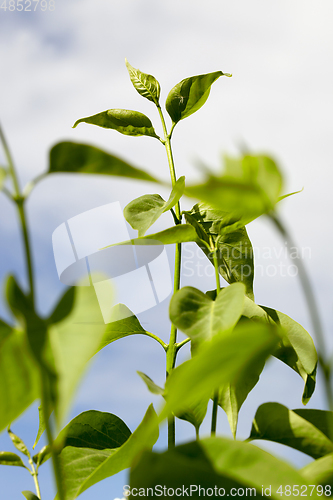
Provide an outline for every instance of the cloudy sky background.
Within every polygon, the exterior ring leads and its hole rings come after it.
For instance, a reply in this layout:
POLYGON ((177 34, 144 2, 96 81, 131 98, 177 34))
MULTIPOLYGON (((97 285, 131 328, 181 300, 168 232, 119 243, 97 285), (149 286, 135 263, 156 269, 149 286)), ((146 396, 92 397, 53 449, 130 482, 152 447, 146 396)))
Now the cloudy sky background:
MULTIPOLYGON (((76 119, 112 108, 134 109, 149 115, 159 133, 161 129, 154 105, 140 97, 131 85, 124 62, 125 56, 133 66, 154 75, 161 82, 163 103, 171 87, 186 77, 218 70, 233 73, 232 79, 221 78, 214 84, 208 101, 200 111, 177 125, 173 138, 177 173, 190 181, 200 178, 199 160, 217 170, 220 166, 222 153, 237 154, 242 143, 255 152, 268 152, 277 159, 285 175, 285 192, 305 189, 302 193, 281 203, 280 212, 298 245, 306 250, 306 265, 316 293, 328 344, 332 349, 332 233, 329 219, 333 206, 332 190, 333 38, 332 26, 333 6, 331 0, 266 2, 262 0, 206 0, 205 5, 196 0, 158 2, 151 0, 73 1, 56 0, 54 12, 12 12, 0 10, 0 119, 12 150, 22 186, 47 168, 49 147, 63 139, 96 144, 161 178, 168 179, 167 161, 161 143, 148 137, 134 138, 83 124, 74 130, 70 128, 76 119)), ((156 192, 156 187, 146 183, 87 176, 55 175, 37 185, 27 205, 37 277, 38 307, 46 314, 63 289, 55 269, 51 238, 56 227, 66 220, 85 211, 118 200, 123 207, 132 199, 143 194, 156 192)), ((116 413, 134 430, 152 399, 158 405, 136 374, 136 370, 146 371, 158 383, 163 384, 164 370, 163 352, 151 339, 138 337, 120 341, 104 350, 94 362, 78 394, 71 417, 89 408, 116 413)), ((278 401, 292 408, 301 406, 302 380, 280 362, 272 361, 240 413, 239 437, 247 437, 256 408, 265 401, 278 401)), ((256 301, 289 314, 312 332, 307 309, 296 277, 270 276, 259 266, 255 282, 256 301)), ((6 198, 0 194, 1 228, 0 269, 1 281, 9 273, 16 273, 24 284, 22 251, 15 211, 6 198)), ((289 265, 284 244, 266 220, 258 220, 248 226, 258 266, 289 265)), ((22 489, 33 489, 32 479, 23 471, 4 466, 0 470, 1 491, 5 498, 20 499, 22 489)), ((85 492, 81 500, 120 497, 126 474, 120 474, 85 492)), ((168 338, 167 302, 139 316, 140 320, 164 339, 168 338)), ((31 446, 35 438, 37 409, 33 407, 12 427, 31 446)), ((199 279, 197 263, 204 263, 199 254, 187 264, 195 270, 193 278, 185 270, 182 284, 197 286, 204 291, 214 287, 214 279, 207 276, 199 279)), ((46 465, 40 470, 43 499, 52 499, 54 495, 50 471, 46 465)), ((308 459, 281 446, 268 446, 280 455, 301 467, 308 459)), ((195 437, 190 424, 178 424, 180 442, 195 437)), ((309 407, 325 408, 320 381, 309 407)), ((226 419, 220 410, 219 432, 230 435, 226 419)), ((173 222, 166 213, 153 229, 163 229, 173 222)), ((11 444, 3 433, 0 437, 0 449, 9 451, 11 444)), ((2 300, 0 312, 5 318, 8 314, 2 300)), ((202 433, 208 433, 209 425, 206 421, 202 433)), ((168 249, 171 265, 174 250, 168 249)), ((161 448, 166 435, 162 429, 161 448)), ((167 190, 160 190, 161 195, 168 196, 167 190)), ((0 164, 5 161, 0 149, 0 164)))

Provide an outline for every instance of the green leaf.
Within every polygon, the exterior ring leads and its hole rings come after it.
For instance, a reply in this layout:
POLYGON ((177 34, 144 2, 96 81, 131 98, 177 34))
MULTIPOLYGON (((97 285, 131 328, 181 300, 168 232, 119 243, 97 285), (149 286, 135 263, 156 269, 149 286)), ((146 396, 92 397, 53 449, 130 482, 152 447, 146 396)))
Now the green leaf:
POLYGON ((20 466, 27 469, 22 460, 19 456, 14 453, 10 452, 0 452, 0 465, 20 466))
POLYGON ((122 338, 132 335, 142 334, 143 335, 150 335, 141 325, 137 317, 123 304, 116 304, 112 309, 112 318, 115 318, 110 323, 106 325, 106 328, 100 344, 98 348, 98 351, 113 342, 122 338), (116 318, 120 317, 123 319, 117 320, 116 318))
POLYGON ((179 413, 206 397, 211 397, 214 392, 227 383, 232 383, 244 374, 249 372, 266 358, 275 348, 279 339, 275 328, 267 324, 244 322, 237 326, 232 332, 227 333, 223 332, 217 335, 209 342, 204 343, 196 356, 182 364, 173 370, 167 379, 165 389, 167 402, 160 416, 161 420, 171 413, 179 413))
POLYGON ((75 293, 74 287, 71 287, 63 294, 60 300, 47 320, 49 324, 57 323, 63 320, 70 314, 72 310, 74 305, 74 301, 75 293))
POLYGON ((153 102, 157 105, 159 104, 160 90, 160 85, 158 81, 152 75, 146 74, 135 68, 130 65, 125 57, 125 61, 130 77, 131 81, 134 87, 140 95, 153 102))
POLYGON ((181 413, 176 415, 177 418, 184 420, 192 424, 195 427, 197 435, 199 433, 199 429, 204 419, 207 412, 207 407, 209 398, 205 398, 204 400, 197 402, 199 403, 194 404, 187 408, 187 410, 181 413))
POLYGON ((140 169, 136 168, 119 158, 109 154, 98 148, 89 145, 71 142, 60 142, 53 147, 50 152, 50 156, 49 173, 74 173, 97 174, 110 175, 142 180, 146 181, 157 182, 157 180, 149 174, 140 169))
POLYGON ((220 76, 232 76, 229 74, 220 71, 209 73, 210 74, 199 75, 184 79, 171 90, 168 95, 165 106, 168 113, 174 123, 189 116, 201 108, 206 101, 209 95, 211 86, 220 76))
POLYGON ((315 388, 317 361, 317 353, 312 338, 302 326, 283 313, 264 306, 259 306, 245 297, 243 315, 254 320, 259 320, 269 322, 273 321, 277 324, 281 325, 285 333, 274 355, 276 357, 289 366, 303 378, 305 385, 302 400, 305 405, 312 395, 315 388))
MULTIPOLYGON (((41 405, 38 407, 39 419, 39 425, 37 434, 36 439, 33 446, 33 450, 35 448, 40 438, 45 430, 45 427, 44 412, 41 405)), ((51 409, 50 413, 49 417, 51 415, 52 411, 51 409)))
POLYGON ((196 344, 211 340, 215 336, 221 332, 228 333, 234 328, 242 313, 244 301, 245 287, 240 283, 236 283, 221 290, 215 301, 199 290, 192 287, 184 287, 175 293, 170 302, 169 315, 173 324, 191 338, 192 341, 196 344))
POLYGON ((10 438, 16 449, 25 455, 29 458, 30 458, 30 454, 25 444, 22 439, 11 431, 9 427, 8 429, 8 433, 10 438))
POLYGON ((4 429, 23 413, 34 401, 39 395, 39 381, 38 370, 30 351, 27 339, 24 332, 15 330, 0 320, 0 399, 1 403, 0 422, 0 432, 4 429))
POLYGON ((239 219, 228 213, 215 209, 204 203, 200 203, 193 206, 192 210, 183 212, 187 223, 191 224, 196 230, 199 237, 202 241, 196 242, 214 266, 213 252, 207 248, 203 241, 207 242, 211 247, 211 241, 217 249, 216 255, 217 257, 219 272, 228 283, 241 282, 246 286, 246 292, 249 297, 253 299, 253 286, 254 272, 253 251, 251 243, 246 230, 239 219))
POLYGON ((239 220, 244 226, 261 215, 274 209, 275 205, 279 200, 283 182, 281 172, 272 158, 264 155, 245 155, 238 161, 231 163, 239 167, 231 169, 230 164, 225 173, 219 176, 209 173, 204 183, 198 185, 188 186, 185 190, 185 195, 196 198, 222 211, 227 212, 234 218, 239 220))
POLYGON ((57 441, 61 442, 63 448, 69 446, 79 448, 91 448, 99 450, 108 449, 114 449, 119 447, 125 443, 131 435, 131 432, 125 423, 120 418, 113 414, 94 410, 90 410, 82 413, 71 420, 58 436, 57 441))
POLYGON ((226 412, 232 435, 236 438, 237 427, 238 423, 238 415, 242 405, 248 396, 259 380, 260 376, 265 364, 265 360, 262 359, 257 365, 252 367, 252 370, 243 374, 233 383, 224 385, 219 391, 218 405, 226 412))
POLYGON ((14 315, 26 330, 29 343, 31 350, 36 360, 41 366, 49 371, 49 367, 45 361, 44 355, 44 351, 47 339, 47 330, 46 323, 36 314, 30 297, 24 294, 14 277, 10 276, 7 281, 6 286, 6 295, 8 303, 14 315))
POLYGON ((51 449, 49 445, 46 445, 36 454, 32 457, 37 466, 38 467, 47 461, 51 456, 51 449))
POLYGON ((4 168, 0 166, 0 190, 1 190, 4 184, 7 174, 7 170, 4 168))
MULTIPOLYGON (((301 469, 300 472, 307 482, 311 484, 329 485, 333 489, 333 453, 332 453, 320 458, 309 464, 301 469)), ((331 490, 329 495, 324 496, 331 496, 331 490)))
POLYGON ((280 443, 291 447, 309 455, 314 458, 319 458, 322 456, 333 452, 333 443, 328 436, 328 430, 333 424, 333 413, 320 410, 290 410, 284 406, 278 403, 265 403, 259 407, 256 413, 251 430, 250 439, 263 439, 280 443))
POLYGON ((139 245, 162 244, 174 244, 186 242, 197 241, 198 237, 196 231, 191 225, 187 224, 181 224, 153 234, 119 243, 116 245, 139 245))
POLYGON ((139 237, 142 237, 152 224, 165 212, 169 210, 176 205, 184 192, 185 184, 185 177, 183 176, 178 179, 173 188, 168 200, 166 202, 159 194, 144 195, 130 202, 124 209, 124 216, 130 225, 139 232, 139 237))
POLYGON ((80 123, 84 123, 93 124, 104 128, 117 130, 119 132, 126 135, 135 136, 144 136, 142 135, 158 138, 150 120, 146 115, 136 111, 120 109, 112 109, 105 111, 89 117, 82 118, 76 121, 72 128, 74 128, 80 123))
POLYGON ((40 500, 35 494, 29 491, 23 491, 22 493, 27 500, 40 500))
POLYGON ((74 305, 70 314, 61 321, 51 325, 49 328, 49 335, 50 349, 54 358, 54 362, 57 375, 56 383, 57 403, 55 410, 55 414, 59 427, 67 414, 69 407, 72 402, 75 390, 83 374, 91 357, 99 350, 106 329, 93 287, 75 286, 75 294, 74 305))
POLYGON ((138 374, 145 383, 147 387, 150 392, 156 395, 163 395, 164 391, 165 390, 156 384, 154 382, 151 378, 142 372, 141 371, 137 371, 138 374))
POLYGON ((143 420, 139 426, 124 444, 118 448, 112 449, 99 450, 87 448, 78 448, 70 446, 65 447, 59 456, 62 476, 64 481, 65 493, 65 500, 73 500, 80 494, 87 489, 98 482, 119 472, 131 466, 137 456, 147 449, 151 449, 158 437, 158 421, 157 416, 152 406, 150 405, 143 420))
MULTIPOLYGON (((130 475, 130 486, 138 491, 143 487, 145 492, 150 488, 160 487, 160 491, 157 490, 160 498, 170 498, 167 494, 168 489, 175 491, 177 496, 184 498, 188 496, 195 497, 204 496, 204 490, 210 498, 219 498, 223 496, 267 496, 277 500, 288 496, 288 492, 280 494, 278 491, 281 485, 283 493, 288 486, 308 484, 298 471, 288 464, 253 445, 243 442, 214 437, 208 438, 178 446, 163 453, 145 452, 137 463, 132 467, 130 475), (232 488, 241 488, 238 495, 232 488)), ((312 496, 317 497, 316 492, 312 496)))
POLYGON ((29 491, 23 491, 22 493, 27 500, 40 500, 35 494, 29 491))

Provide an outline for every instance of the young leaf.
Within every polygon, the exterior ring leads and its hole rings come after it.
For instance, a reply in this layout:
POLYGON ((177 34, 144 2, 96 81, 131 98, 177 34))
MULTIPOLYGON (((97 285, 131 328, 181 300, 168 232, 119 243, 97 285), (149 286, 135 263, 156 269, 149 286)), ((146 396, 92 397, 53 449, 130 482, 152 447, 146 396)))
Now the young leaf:
POLYGON ((38 467, 47 461, 51 456, 51 449, 49 445, 46 445, 36 454, 32 457, 37 466, 38 467))
POLYGON ((119 243, 116 245, 143 245, 156 244, 157 241, 159 245, 160 244, 174 244, 194 241, 198 241, 198 237, 196 231, 191 225, 187 224, 181 224, 153 234, 119 243))
MULTIPOLYGON (((190 495, 196 498, 202 495, 204 490, 212 498, 219 498, 225 495, 246 496, 268 496, 275 500, 281 500, 280 487, 284 492, 286 486, 290 487, 308 484, 302 475, 290 465, 259 448, 248 443, 219 437, 205 438, 198 441, 184 444, 171 449, 163 453, 151 452, 144 452, 137 463, 132 467, 130 475, 130 486, 133 491, 153 491, 156 486, 161 484, 165 488, 164 492, 173 490, 180 494, 185 490, 183 497, 190 495)), ((319 498, 314 491, 312 497, 319 498)), ((160 498, 167 498, 166 493, 160 498)))
POLYGON ((22 460, 19 456, 14 453, 10 452, 0 452, 0 465, 20 466, 27 469, 22 460))
POLYGON ((204 419, 207 412, 207 407, 209 399, 205 398, 197 403, 192 405, 185 411, 176 415, 177 418, 184 420, 190 423, 195 427, 197 435, 198 435, 200 427, 204 419))
POLYGON ((27 500, 40 500, 35 494, 29 491, 23 491, 22 493, 26 499, 27 500))
POLYGON ((163 395, 164 391, 164 389, 155 384, 153 380, 141 371, 137 371, 138 374, 145 383, 147 387, 150 392, 156 395, 163 395))
POLYGON ((26 336, 24 332, 15 330, 0 320, 0 399, 1 403, 0 422, 0 432, 4 429, 23 413, 34 401, 39 395, 39 381, 38 369, 31 354, 26 336))
POLYGON ((124 209, 124 216, 130 225, 139 232, 139 237, 142 237, 152 224, 165 212, 169 210, 176 205, 184 192, 185 184, 185 177, 183 176, 178 179, 173 188, 168 200, 166 202, 159 194, 144 195, 130 202, 124 209))
POLYGON ((232 383, 241 376, 249 372, 271 354, 274 350, 279 340, 276 329, 267 324, 243 322, 237 326, 232 332, 227 333, 223 332, 217 335, 209 342, 204 343, 196 356, 182 364, 173 370, 167 379, 165 387, 166 404, 160 416, 161 421, 172 412, 179 413, 187 409, 187 407, 196 403, 202 398, 211 397, 214 392, 225 384, 232 383))
POLYGON ((259 380, 260 375, 265 365, 265 360, 260 360, 257 365, 252 367, 252 370, 241 375, 235 382, 224 385, 219 391, 218 405, 224 410, 227 415, 228 420, 233 437, 236 438, 237 427, 238 423, 238 415, 242 405, 248 396, 259 380))
POLYGON ((118 448, 112 449, 99 450, 88 448, 78 448, 70 446, 65 447, 59 456, 62 476, 64 481, 65 495, 65 500, 74 500, 81 493, 98 482, 119 472, 131 466, 137 456, 147 449, 151 449, 158 437, 158 421, 157 416, 152 406, 150 405, 143 420, 139 426, 124 444, 118 448))
POLYGON ((220 76, 226 76, 230 77, 231 75, 218 70, 217 72, 201 75, 194 76, 183 80, 174 87, 169 93, 166 102, 166 109, 171 118, 174 123, 189 116, 201 108, 208 98, 211 86, 220 76))
POLYGON ((211 340, 215 336, 221 332, 228 333, 234 328, 242 313, 244 301, 245 287, 240 283, 236 283, 223 289, 217 297, 215 301, 210 299, 207 295, 195 288, 191 287, 183 287, 174 294, 170 302, 169 313, 172 323, 186 334, 196 344, 211 340))
MULTIPOLYGON (((204 203, 200 203, 193 206, 192 210, 184 212, 186 222, 194 226, 200 239, 208 243, 213 242, 214 247, 217 247, 216 255, 218 263, 219 272, 228 283, 242 282, 246 287, 246 292, 249 297, 253 299, 253 288, 254 270, 253 251, 251 243, 246 230, 238 218, 220 210, 214 209, 204 203)), ((212 264, 214 266, 213 252, 201 241, 196 243, 203 251, 212 264)))
POLYGON ((23 454, 30 458, 30 454, 25 444, 22 440, 21 438, 20 438, 9 429, 11 428, 8 428, 8 433, 12 442, 17 450, 21 452, 23 454))
POLYGON ((251 430, 250 439, 263 439, 280 443, 291 447, 309 455, 314 458, 320 458, 320 457, 333 452, 333 443, 328 436, 328 430, 332 428, 333 422, 333 417, 331 412, 316 410, 290 410, 284 406, 278 403, 265 403, 259 407, 256 413, 251 430))
POLYGON ((199 185, 189 186, 185 189, 185 194, 198 199, 222 211, 227 212, 233 217, 245 225, 261 215, 268 212, 274 208, 279 199, 283 183, 282 175, 278 167, 272 158, 264 155, 245 155, 235 164, 240 166, 234 172, 230 168, 230 164, 223 175, 218 176, 209 173, 204 183, 199 185))
POLYGON ((126 66, 130 76, 131 81, 134 87, 140 95, 153 102, 157 105, 159 104, 160 90, 160 85, 158 81, 152 75, 146 74, 135 68, 130 65, 130 64, 125 57, 126 66))
MULTIPOLYGON (((33 450, 35 448, 40 438, 45 430, 45 426, 44 413, 42 406, 40 406, 38 407, 39 419, 39 425, 37 434, 36 439, 33 446, 33 450)), ((50 413, 49 417, 50 416, 52 412, 51 408, 49 408, 50 413)))
POLYGON ((109 154, 98 148, 89 145, 71 142, 61 142, 52 147, 50 154, 50 161, 48 173, 74 173, 99 174, 117 176, 153 182, 157 182, 157 180, 149 174, 140 169, 136 168, 119 158, 109 154))
POLYGON ((274 322, 282 326, 285 333, 274 355, 276 357, 289 366, 303 378, 305 385, 302 400, 304 405, 308 402, 315 388, 317 361, 317 353, 312 338, 302 326, 283 313, 263 306, 259 306, 249 299, 245 297, 243 315, 251 319, 267 322, 274 322))
MULTIPOLYGON (((309 464, 301 469, 300 472, 307 482, 311 484, 330 485, 333 489, 333 453, 332 453, 320 458, 309 464)), ((329 495, 331 497, 331 491, 329 495)))
POLYGON ((80 123, 84 123, 93 124, 104 128, 117 130, 119 132, 126 135, 135 136, 144 136, 142 135, 158 138, 150 120, 146 115, 136 111, 120 109, 112 109, 105 111, 89 117, 82 118, 76 121, 72 128, 74 128, 80 123))

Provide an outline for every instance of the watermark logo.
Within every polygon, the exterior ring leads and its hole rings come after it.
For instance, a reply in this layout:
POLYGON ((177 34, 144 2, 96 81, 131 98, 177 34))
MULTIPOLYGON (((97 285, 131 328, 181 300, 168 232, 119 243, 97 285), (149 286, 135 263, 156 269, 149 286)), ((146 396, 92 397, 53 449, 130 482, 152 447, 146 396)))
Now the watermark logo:
POLYGON ((131 240, 119 201, 113 202, 82 213, 66 221, 56 228, 52 236, 53 250, 57 270, 60 281, 69 286, 75 286, 79 281, 81 286, 93 286, 95 290, 105 324, 124 318, 132 314, 138 314, 148 310, 166 299, 172 292, 172 285, 170 269, 166 250, 160 242, 152 240, 141 240, 139 244, 116 245, 129 240, 131 240), (116 317, 114 303, 124 304, 126 308, 117 308, 116 317))

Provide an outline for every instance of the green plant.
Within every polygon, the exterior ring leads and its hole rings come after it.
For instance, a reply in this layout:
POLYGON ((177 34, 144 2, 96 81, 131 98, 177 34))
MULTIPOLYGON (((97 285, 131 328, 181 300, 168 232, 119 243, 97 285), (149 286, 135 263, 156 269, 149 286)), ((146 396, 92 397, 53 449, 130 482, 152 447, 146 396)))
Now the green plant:
MULTIPOLYGON (((246 442, 236 440, 238 414, 244 401, 257 382, 269 356, 275 356, 299 374, 305 382, 302 400, 306 405, 314 391, 318 359, 323 372, 328 403, 332 411, 331 367, 326 358, 324 340, 312 291, 301 259, 298 267, 317 338, 319 358, 311 338, 304 328, 283 313, 255 303, 253 287, 254 271, 253 250, 245 225, 258 217, 267 215, 292 247, 292 242, 276 212, 276 204, 284 198, 282 174, 273 159, 264 155, 245 154, 239 158, 226 158, 223 173, 216 174, 207 170, 202 184, 186 186, 184 177, 177 178, 171 142, 176 125, 199 109, 207 100, 211 86, 220 76, 232 76, 221 71, 184 79, 169 92, 165 106, 173 123, 168 131, 160 103, 160 85, 155 78, 134 68, 126 61, 131 80, 138 93, 156 106, 161 120, 163 135, 159 136, 148 117, 136 111, 112 109, 75 121, 74 128, 80 123, 92 124, 133 136, 145 135, 159 140, 166 150, 172 186, 167 202, 158 194, 144 195, 130 202, 124 209, 124 217, 138 233, 138 238, 120 244, 144 244, 155 239, 163 245, 175 244, 174 290, 170 305, 171 332, 168 345, 154 333, 146 331, 135 316, 131 315, 104 326, 93 320, 101 316, 90 288, 69 288, 48 317, 41 317, 35 307, 34 273, 25 210, 26 201, 37 182, 47 175, 57 172, 70 172, 121 176, 164 184, 158 179, 95 147, 64 141, 51 148, 49 171, 32 181, 21 194, 11 156, 2 130, 0 135, 9 167, 0 170, 2 191, 17 206, 24 243, 29 292, 24 292, 14 277, 9 277, 6 284, 6 299, 16 321, 13 325, 0 322, 0 396, 2 403, 0 418, 1 430, 8 426, 37 398, 41 401, 38 433, 34 448, 45 429, 49 444, 32 457, 21 439, 8 430, 14 445, 28 459, 37 493, 23 492, 27 499, 41 498, 38 482, 39 467, 51 456, 59 500, 72 500, 92 485, 131 466, 130 481, 132 496, 161 486, 163 498, 190 490, 193 496, 200 496, 200 488, 213 491, 215 497, 235 491, 243 497, 245 489, 276 498, 283 496, 330 496, 333 478, 333 420, 331 411, 309 410, 291 410, 277 403, 267 403, 259 407, 254 419, 251 434, 246 442), (62 429, 73 394, 88 361, 103 347, 123 337, 136 334, 148 335, 160 344, 166 355, 166 384, 162 389, 147 374, 139 373, 151 393, 164 396, 165 404, 158 414, 150 405, 141 424, 132 434, 124 422, 116 415, 90 410, 79 415, 62 429), (184 242, 196 242, 215 268, 216 289, 205 293, 193 287, 180 288, 181 268, 181 247, 184 242), (316 460, 300 471, 249 443, 257 438, 279 442, 308 454, 316 460), (196 441, 176 447, 175 418, 186 420, 195 427, 196 441), (216 424, 219 405, 226 412, 234 440, 216 437, 216 424), (159 454, 150 451, 158 437, 158 425, 168 419, 168 451, 159 454), (175 224, 159 233, 144 234, 165 211, 171 212, 175 224), (213 402, 211 421, 211 437, 201 438, 199 432, 210 398, 213 402), (192 358, 176 367, 177 352, 190 341, 192 358), (181 211, 180 201, 183 194, 197 200, 191 210, 181 211), (11 191, 3 185, 7 175, 15 188, 11 191), (188 335, 184 340, 177 340, 177 329, 188 335), (221 287, 220 277, 228 286, 221 287)), ((0 464, 26 467, 19 456, 10 452, 0 452, 0 464)))

